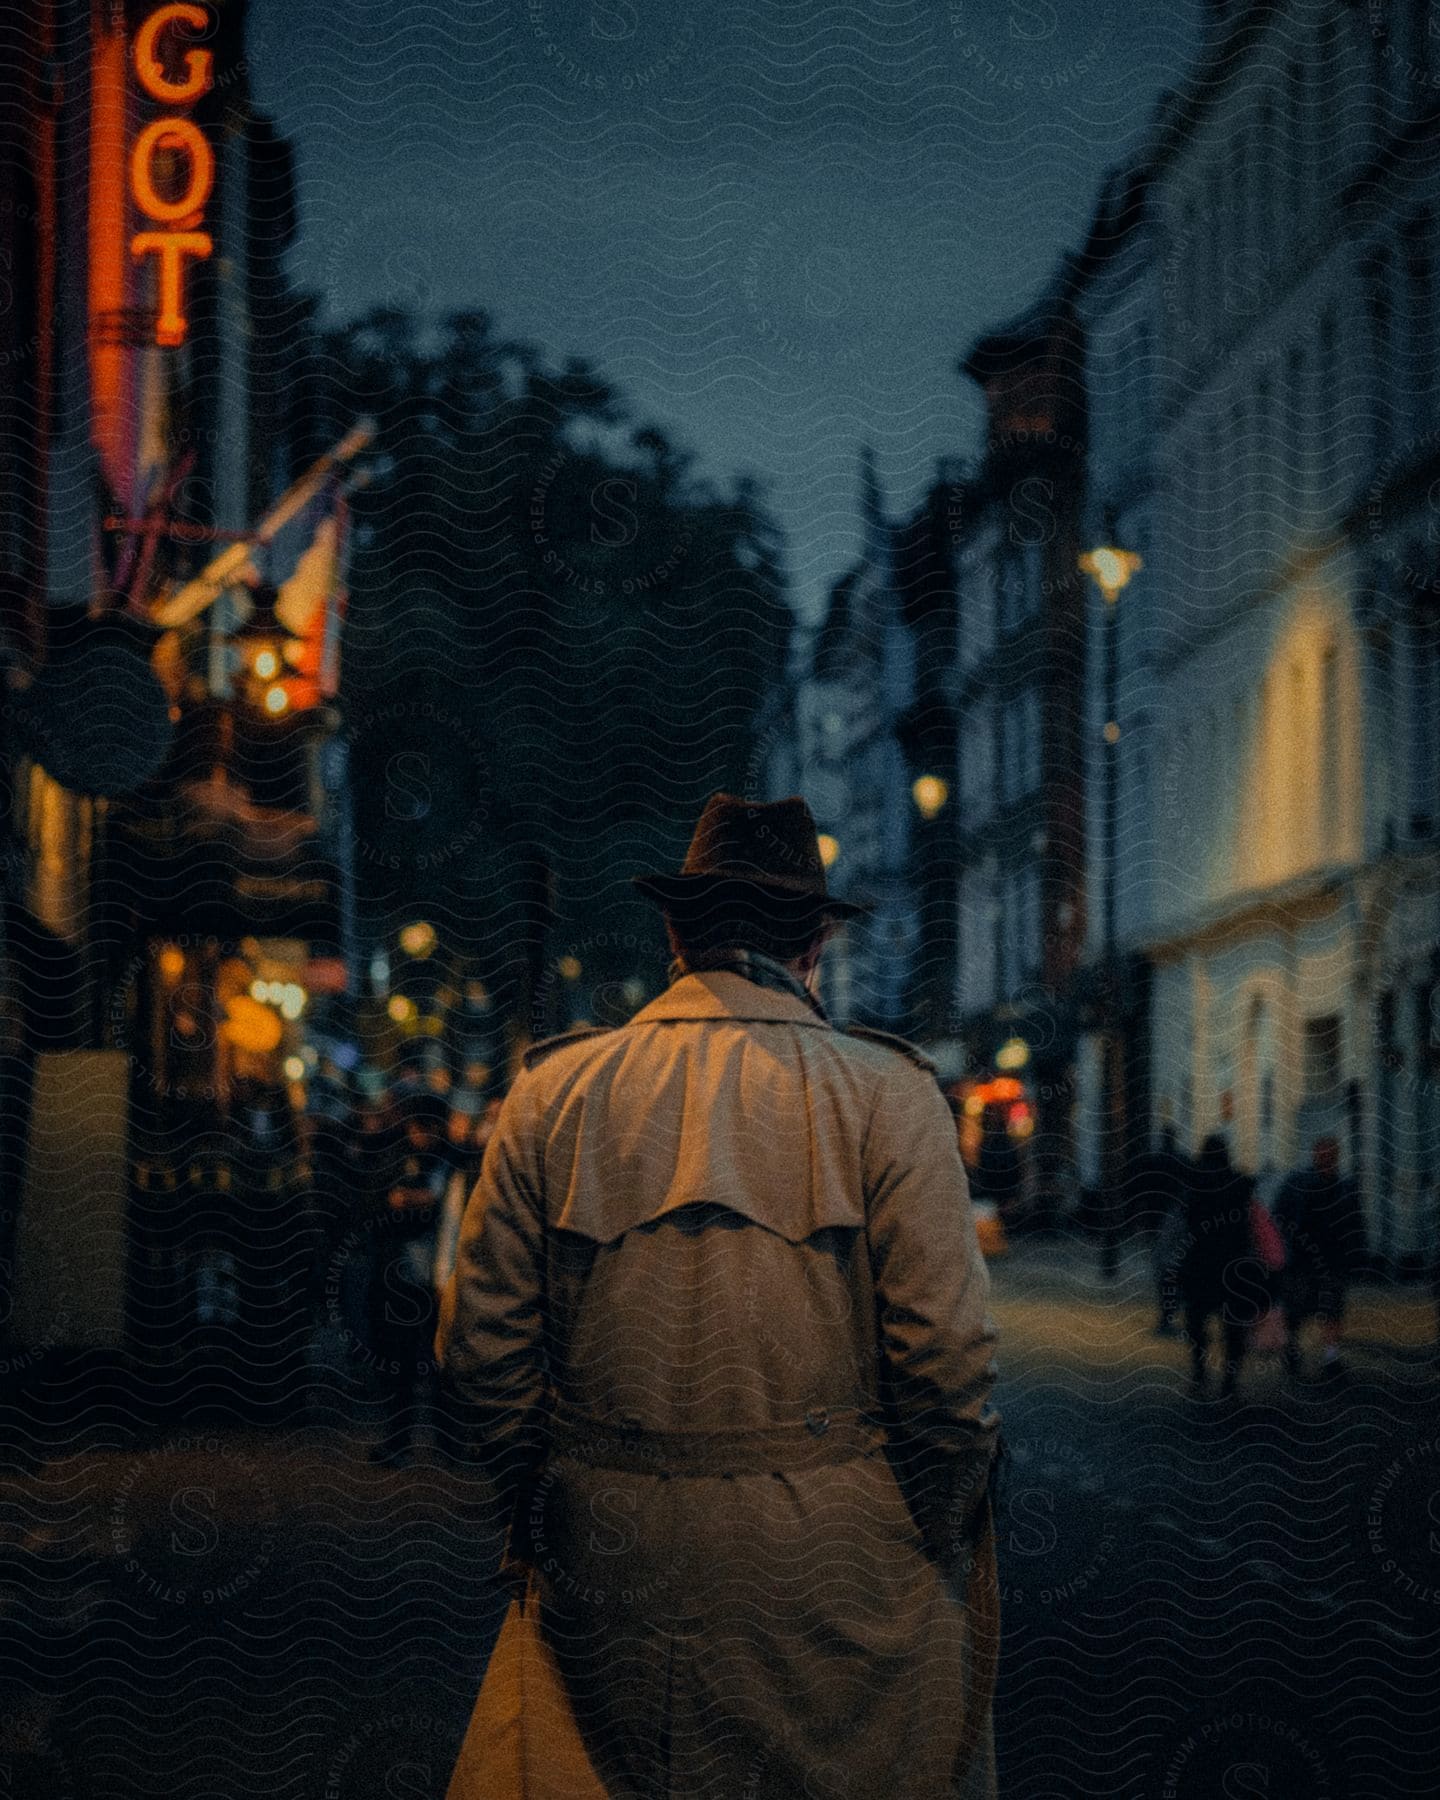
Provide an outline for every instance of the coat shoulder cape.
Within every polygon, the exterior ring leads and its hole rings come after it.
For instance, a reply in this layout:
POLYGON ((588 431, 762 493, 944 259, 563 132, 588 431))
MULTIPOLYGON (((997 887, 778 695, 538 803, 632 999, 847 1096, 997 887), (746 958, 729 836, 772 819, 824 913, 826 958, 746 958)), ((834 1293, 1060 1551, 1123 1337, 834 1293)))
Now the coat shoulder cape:
POLYGON ((897 1035, 873 1028, 851 1025, 846 1028, 845 1035, 858 1038, 881 1045, 907 1057, 911 1062, 939 1080, 939 1069, 932 1059, 915 1044, 897 1035))
POLYGON ((592 1037, 606 1034, 612 1028, 591 1025, 579 1027, 535 1041, 522 1052, 523 1067, 530 1070, 552 1052, 566 1045, 592 1037))

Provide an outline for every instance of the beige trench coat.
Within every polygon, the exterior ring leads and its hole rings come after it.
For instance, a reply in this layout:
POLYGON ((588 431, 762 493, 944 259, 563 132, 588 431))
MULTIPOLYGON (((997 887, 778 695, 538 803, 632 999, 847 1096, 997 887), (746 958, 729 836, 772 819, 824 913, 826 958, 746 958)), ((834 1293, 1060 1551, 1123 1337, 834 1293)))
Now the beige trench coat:
POLYGON ((872 1799, 994 1794, 990 1707, 999 1623, 986 1480, 997 1437, 988 1290, 951 1114, 933 1075, 901 1041, 834 1030, 799 998, 725 972, 685 975, 624 1027, 536 1045, 507 1099, 464 1221, 455 1273, 443 1304, 438 1350, 476 1422, 512 1529, 506 1561, 518 1585, 453 1778, 450 1800, 569 1800, 672 1795, 689 1800, 872 1799), (617 1433, 820 1432, 858 1408, 886 1424, 882 1449, 822 1466, 699 1476, 546 1454, 548 1399, 617 1433))

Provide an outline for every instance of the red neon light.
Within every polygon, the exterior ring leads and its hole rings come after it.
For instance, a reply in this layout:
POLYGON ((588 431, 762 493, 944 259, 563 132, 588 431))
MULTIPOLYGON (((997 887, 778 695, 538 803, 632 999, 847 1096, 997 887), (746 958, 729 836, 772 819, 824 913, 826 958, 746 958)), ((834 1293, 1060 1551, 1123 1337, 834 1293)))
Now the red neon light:
POLYGON ((163 224, 198 223, 214 185, 215 167, 213 151, 196 125, 190 119, 161 119, 145 127, 136 140, 131 157, 131 191, 138 206, 150 218, 163 224), (183 194, 170 201, 161 196, 154 183, 153 160, 157 150, 171 148, 184 152, 190 161, 190 178, 183 194))
POLYGON ((213 55, 208 49, 187 48, 184 54, 185 77, 179 81, 170 78, 158 53, 158 39, 169 26, 183 24, 198 33, 206 28, 209 18, 200 5, 177 3, 162 5, 147 17, 137 32, 133 49, 134 66, 142 88, 152 97, 167 104, 186 104, 207 92, 213 84, 213 55))
MULTIPOLYGON (((157 344, 174 347, 184 342, 189 327, 184 304, 184 276, 188 258, 207 259, 214 248, 210 235, 199 229, 215 183, 215 154, 198 126, 188 118, 171 116, 149 122, 136 138, 129 162, 130 190, 138 210, 167 231, 142 230, 131 237, 131 255, 138 260, 152 254, 158 258, 159 310, 154 333, 157 344), (161 150, 182 154, 189 161, 182 194, 165 198, 155 183, 155 158, 161 150)), ((183 0, 154 8, 139 27, 133 45, 133 64, 142 89, 154 99, 170 105, 187 105, 213 87, 213 52, 191 46, 183 49, 183 75, 171 75, 161 54, 165 34, 180 27, 199 34, 210 25, 206 8, 183 0)), ((175 65, 173 44, 170 62, 175 65)))
POLYGON ((165 346, 178 346, 184 341, 188 328, 188 320, 183 310, 183 258, 191 256, 202 260, 212 254, 213 242, 208 233, 195 231, 162 231, 135 234, 131 242, 132 255, 138 258, 155 252, 159 258, 160 309, 156 324, 156 343, 165 346))

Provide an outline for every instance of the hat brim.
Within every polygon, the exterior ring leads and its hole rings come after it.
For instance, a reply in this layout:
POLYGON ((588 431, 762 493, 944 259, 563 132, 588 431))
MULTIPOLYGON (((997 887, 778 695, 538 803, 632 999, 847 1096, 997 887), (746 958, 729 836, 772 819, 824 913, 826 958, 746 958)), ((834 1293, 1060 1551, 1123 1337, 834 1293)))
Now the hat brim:
POLYGON ((861 916, 871 910, 867 905, 827 895, 821 895, 732 875, 651 873, 631 877, 633 886, 655 903, 670 910, 695 909, 730 894, 760 899, 784 914, 801 918, 808 912, 841 920, 861 916))

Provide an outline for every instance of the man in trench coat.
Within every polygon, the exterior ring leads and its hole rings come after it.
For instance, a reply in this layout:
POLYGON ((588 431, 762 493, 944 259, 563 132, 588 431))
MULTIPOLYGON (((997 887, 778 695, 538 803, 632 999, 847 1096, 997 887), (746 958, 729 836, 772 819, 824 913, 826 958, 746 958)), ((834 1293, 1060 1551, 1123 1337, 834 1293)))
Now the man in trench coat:
POLYGON ((450 1787, 451 1800, 683 1796, 685 1800, 993 1796, 991 1716, 999 1614, 987 1483, 998 1441, 988 1290, 952 1117, 931 1065, 902 1039, 833 1028, 809 988, 826 935, 855 907, 828 895, 810 809, 798 798, 762 806, 719 794, 709 801, 680 874, 637 878, 664 910, 675 960, 670 987, 621 1028, 581 1030, 532 1046, 500 1116, 466 1215, 436 1347, 477 1432, 509 1533, 505 1565, 517 1585, 450 1787))

